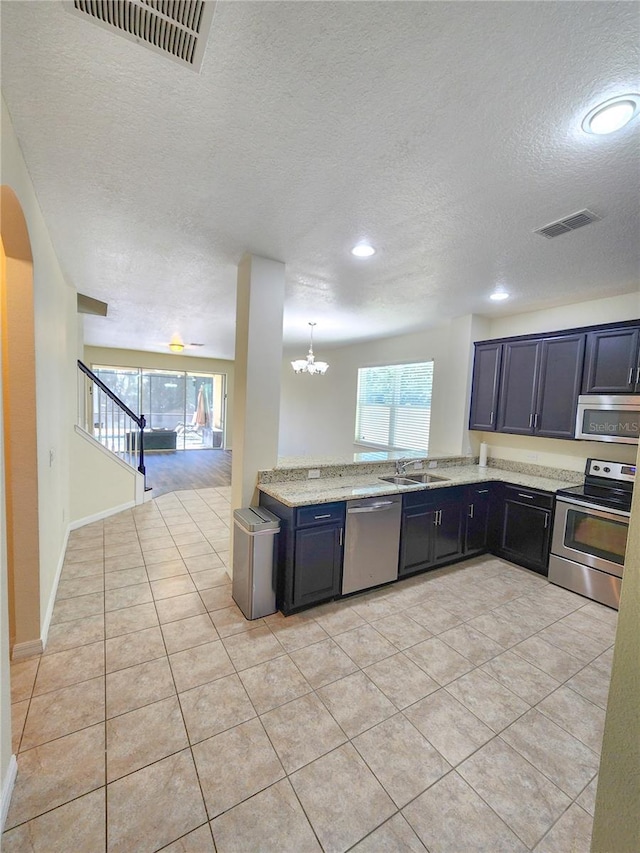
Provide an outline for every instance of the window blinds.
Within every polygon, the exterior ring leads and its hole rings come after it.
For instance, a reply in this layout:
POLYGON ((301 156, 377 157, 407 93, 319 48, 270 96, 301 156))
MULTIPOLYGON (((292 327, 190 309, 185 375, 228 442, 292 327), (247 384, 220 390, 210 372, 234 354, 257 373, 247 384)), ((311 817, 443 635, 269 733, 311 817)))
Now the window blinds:
POLYGON ((420 363, 363 368, 358 370, 358 386, 355 441, 397 449, 428 451, 433 373, 433 361, 420 363))

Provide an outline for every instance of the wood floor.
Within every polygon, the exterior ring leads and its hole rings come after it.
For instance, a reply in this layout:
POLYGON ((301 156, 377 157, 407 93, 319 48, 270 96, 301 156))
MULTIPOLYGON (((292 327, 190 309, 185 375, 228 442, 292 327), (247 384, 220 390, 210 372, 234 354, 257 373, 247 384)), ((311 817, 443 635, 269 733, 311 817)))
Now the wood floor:
POLYGON ((174 451, 152 451, 145 453, 146 485, 152 489, 154 498, 166 493, 179 490, 229 486, 231 482, 231 452, 219 449, 210 450, 174 451))

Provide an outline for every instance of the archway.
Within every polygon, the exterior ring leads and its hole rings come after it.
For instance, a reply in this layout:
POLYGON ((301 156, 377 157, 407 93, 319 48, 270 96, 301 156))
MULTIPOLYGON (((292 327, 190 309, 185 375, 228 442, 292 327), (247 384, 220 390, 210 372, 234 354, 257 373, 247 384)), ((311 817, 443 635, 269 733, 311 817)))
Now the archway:
POLYGON ((33 265, 29 235, 21 205, 11 187, 2 186, 0 201, 0 241, 2 269, 0 300, 0 319, 2 335, 2 403, 3 425, 10 648, 12 657, 21 657, 41 651, 40 640, 39 542, 35 358, 33 279, 33 265))

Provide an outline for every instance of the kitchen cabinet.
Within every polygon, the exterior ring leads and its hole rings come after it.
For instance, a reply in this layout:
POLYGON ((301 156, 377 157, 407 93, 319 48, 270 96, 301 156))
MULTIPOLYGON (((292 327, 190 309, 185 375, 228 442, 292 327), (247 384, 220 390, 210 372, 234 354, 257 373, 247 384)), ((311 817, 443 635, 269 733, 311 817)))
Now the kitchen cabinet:
POLYGON ((581 384, 584 358, 585 335, 579 333, 541 339, 505 342, 500 387, 500 402, 497 426, 498 431, 518 434, 570 439, 574 436, 576 406, 581 384))
POLYGON ((490 342, 475 344, 469 429, 492 431, 496 429, 496 422, 502 352, 502 344, 490 342))
POLYGON ((295 550, 292 598, 292 608, 298 608, 330 599, 339 594, 341 576, 343 523, 331 523, 295 530, 295 550))
POLYGON ((465 488, 463 508, 464 516, 464 529, 463 552, 465 556, 471 556, 486 551, 489 545, 490 527, 493 488, 491 483, 469 486, 465 488))
POLYGON ((407 493, 403 496, 403 505, 400 544, 400 561, 398 575, 401 577, 451 562, 463 557, 462 534, 463 488, 449 487, 431 491, 422 491, 407 493))
POLYGON ((495 551, 497 555, 545 575, 548 573, 549 549, 554 498, 552 493, 503 485, 499 491, 496 508, 499 521, 498 536, 495 551))
POLYGON ((533 430, 533 414, 535 410, 536 388, 538 373, 539 351, 540 341, 509 341, 504 344, 503 362, 500 383, 500 403, 498 415, 497 431, 529 435, 533 430))
POLYGON ((593 331, 587 335, 587 347, 582 394, 621 394, 640 393, 640 327, 626 327, 622 328, 593 331))
POLYGON ((278 539, 278 581, 276 595, 277 607, 286 615, 299 609, 330 600, 340 595, 343 551, 343 537, 345 518, 345 502, 338 502, 291 508, 262 493, 259 502, 281 519, 281 529, 278 539))

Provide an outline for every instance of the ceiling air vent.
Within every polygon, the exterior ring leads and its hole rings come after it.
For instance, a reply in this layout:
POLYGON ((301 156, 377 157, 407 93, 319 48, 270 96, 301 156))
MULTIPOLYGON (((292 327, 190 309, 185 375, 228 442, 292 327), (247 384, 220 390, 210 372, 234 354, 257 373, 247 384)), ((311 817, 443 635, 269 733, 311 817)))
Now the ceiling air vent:
POLYGON ((199 72, 201 66, 215 7, 215 0, 73 0, 65 4, 68 10, 79 17, 88 18, 100 26, 145 46, 199 72))
POLYGON ((577 229, 601 219, 601 217, 586 209, 575 213, 563 219, 552 223, 539 229, 534 232, 550 239, 577 229))

